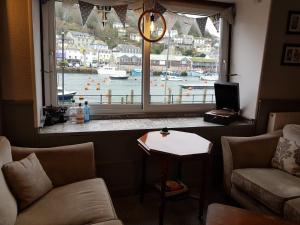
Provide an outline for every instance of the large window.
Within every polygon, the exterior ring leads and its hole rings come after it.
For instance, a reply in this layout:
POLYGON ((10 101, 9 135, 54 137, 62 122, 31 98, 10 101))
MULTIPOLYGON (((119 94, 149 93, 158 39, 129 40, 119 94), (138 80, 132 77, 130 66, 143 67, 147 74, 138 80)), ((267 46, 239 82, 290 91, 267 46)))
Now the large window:
POLYGON ((142 42, 137 30, 136 16, 132 10, 127 10, 127 20, 124 27, 113 8, 107 9, 107 22, 102 23, 102 16, 103 10, 98 10, 95 6, 83 27, 79 5, 75 4, 67 10, 63 6, 62 2, 55 1, 55 18, 56 24, 55 28, 56 38, 56 60, 58 104, 68 104, 73 99, 78 102, 87 100, 90 104, 112 104, 141 104, 142 88, 142 42))
MULTIPOLYGON (((173 27, 168 29, 163 39, 157 43, 152 43, 151 47, 150 64, 151 68, 150 95, 150 104, 200 104, 215 103, 214 92, 214 82, 220 79, 219 78, 220 38, 220 34, 213 25, 211 20, 208 18, 205 31, 202 35, 194 19, 191 27, 187 32, 179 25, 183 23, 181 17, 178 17, 173 27)), ((182 15, 189 18, 201 18, 200 16, 190 15, 182 15)))
MULTIPOLYGON (((159 41, 151 44, 143 40, 138 31, 138 14, 128 7, 125 25, 121 23, 117 13, 113 7, 107 9, 107 18, 103 20, 103 7, 94 7, 84 26, 82 19, 79 5, 75 4, 66 9, 61 1, 50 0, 43 7, 44 44, 45 88, 45 104, 69 105, 73 99, 78 103, 88 101, 92 108, 94 113, 127 112, 174 111, 198 111, 206 108, 215 102, 213 84, 218 80, 222 79, 226 73, 227 41, 227 23, 221 19, 217 21, 220 26, 218 30, 210 18, 202 14, 198 15, 186 13, 172 13, 177 15, 176 22, 170 25, 166 11, 167 28, 164 38, 159 41), (187 18, 194 21, 188 31, 182 27, 183 22, 181 18, 187 18), (196 21, 200 18, 207 18, 206 27, 201 30, 196 21)), ((149 26, 149 21, 145 20, 144 27, 149 26)))

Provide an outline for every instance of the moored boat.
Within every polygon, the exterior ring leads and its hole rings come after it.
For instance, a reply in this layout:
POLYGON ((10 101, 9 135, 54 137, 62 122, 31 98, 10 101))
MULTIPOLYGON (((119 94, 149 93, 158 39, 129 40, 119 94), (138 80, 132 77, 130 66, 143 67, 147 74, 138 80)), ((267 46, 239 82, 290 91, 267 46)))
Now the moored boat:
POLYGON ((100 68, 97 71, 99 75, 105 76, 109 76, 110 79, 128 79, 129 75, 128 76, 125 70, 120 70, 115 68, 117 67, 111 66, 104 66, 100 68))
POLYGON ((64 94, 63 95, 63 91, 61 87, 58 87, 57 89, 58 93, 57 91, 57 96, 59 101, 68 101, 72 99, 76 94, 78 92, 72 91, 68 91, 64 90, 64 94))
POLYGON ((166 71, 162 72, 162 73, 160 77, 162 81, 168 80, 169 81, 181 81, 183 80, 182 77, 174 75, 174 73, 169 71, 166 71))

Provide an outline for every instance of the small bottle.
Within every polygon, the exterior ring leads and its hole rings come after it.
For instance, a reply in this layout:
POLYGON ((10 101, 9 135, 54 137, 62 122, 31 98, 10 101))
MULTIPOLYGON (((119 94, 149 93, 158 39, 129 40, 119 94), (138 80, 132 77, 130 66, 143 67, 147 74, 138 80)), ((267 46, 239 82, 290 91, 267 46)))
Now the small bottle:
POLYGON ((80 102, 77 108, 76 123, 79 124, 83 124, 84 122, 84 114, 83 109, 81 104, 80 102))
POLYGON ((75 100, 73 98, 72 102, 72 105, 69 109, 68 116, 69 114, 69 121, 72 123, 76 123, 77 112, 77 108, 75 104, 75 100))
POLYGON ((83 111, 84 109, 84 122, 86 122, 90 121, 90 108, 88 104, 88 101, 85 101, 83 111))

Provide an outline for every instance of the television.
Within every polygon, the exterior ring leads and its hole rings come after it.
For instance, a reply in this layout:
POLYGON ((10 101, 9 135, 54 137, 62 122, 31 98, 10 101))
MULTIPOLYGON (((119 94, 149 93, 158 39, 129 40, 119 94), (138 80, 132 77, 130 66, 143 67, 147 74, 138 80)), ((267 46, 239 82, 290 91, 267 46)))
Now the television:
POLYGON ((235 112, 239 112, 240 110, 239 90, 239 85, 238 83, 220 82, 216 82, 214 85, 215 93, 216 105, 216 109, 223 109, 232 110, 235 112))

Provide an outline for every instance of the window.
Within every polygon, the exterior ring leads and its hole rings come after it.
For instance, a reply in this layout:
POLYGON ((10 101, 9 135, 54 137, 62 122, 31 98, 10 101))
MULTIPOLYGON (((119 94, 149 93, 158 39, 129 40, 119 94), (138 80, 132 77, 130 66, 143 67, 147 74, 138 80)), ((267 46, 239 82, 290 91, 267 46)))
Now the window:
MULTIPOLYGON (((167 22, 167 31, 163 39, 155 43, 143 41, 138 31, 137 24, 138 17, 132 9, 128 8, 125 26, 121 23, 112 6, 105 24, 102 23, 99 8, 95 6, 87 20, 86 25, 82 26, 79 4, 74 4, 70 9, 66 10, 61 1, 50 0, 43 7, 43 19, 45 43, 44 52, 53 52, 53 54, 45 54, 45 71, 48 71, 49 75, 45 74, 45 104, 69 105, 72 98, 77 102, 89 101, 94 113, 134 112, 169 111, 196 111, 204 110, 215 102, 213 85, 215 81, 223 79, 226 69, 227 46, 226 42, 228 34, 226 21, 220 20, 220 29, 218 32, 208 16, 189 14, 178 14, 177 20, 171 28, 167 22), (185 31, 181 25, 181 15, 194 21, 189 30, 185 31), (197 27, 196 18, 208 18, 206 28, 204 33, 197 27)), ((144 21, 146 27, 150 21, 144 21)))

